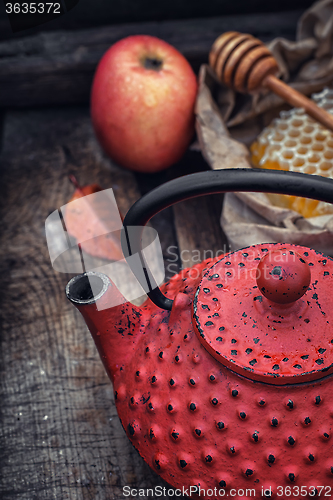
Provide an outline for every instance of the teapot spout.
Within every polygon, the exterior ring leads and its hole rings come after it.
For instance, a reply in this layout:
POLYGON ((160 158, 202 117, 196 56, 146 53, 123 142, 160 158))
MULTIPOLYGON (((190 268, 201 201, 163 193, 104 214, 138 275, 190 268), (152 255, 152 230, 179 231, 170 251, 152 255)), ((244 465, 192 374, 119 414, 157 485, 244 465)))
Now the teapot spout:
POLYGON ((91 333, 105 368, 112 382, 117 373, 127 365, 134 354, 141 321, 140 322, 141 310, 126 300, 108 277, 104 274, 91 271, 77 276, 70 280, 66 287, 66 296, 81 313, 91 333))

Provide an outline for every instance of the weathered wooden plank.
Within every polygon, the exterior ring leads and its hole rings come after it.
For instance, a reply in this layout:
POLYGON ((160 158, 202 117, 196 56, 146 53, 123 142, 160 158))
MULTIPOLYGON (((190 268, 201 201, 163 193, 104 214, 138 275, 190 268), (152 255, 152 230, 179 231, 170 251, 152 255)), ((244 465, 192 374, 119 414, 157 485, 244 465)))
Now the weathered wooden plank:
POLYGON ((176 228, 179 245, 179 252, 182 265, 183 268, 191 267, 205 259, 220 256, 229 251, 228 242, 220 227, 219 221, 221 213, 223 195, 215 195, 211 196, 188 200, 180 203, 174 207, 176 228))
MULTIPOLYGON (((219 195, 203 197, 179 203, 152 218, 151 223, 163 238, 162 246, 167 279, 183 268, 190 267, 208 257, 214 257, 228 251, 228 243, 219 223, 222 208, 223 194, 219 195)), ((136 175, 142 194, 152 189, 158 185, 183 175, 206 170, 209 168, 202 156, 200 151, 188 150, 178 164, 160 174, 150 175, 141 174, 136 175)))
POLYGON ((93 29, 68 32, 62 31, 43 33, 27 37, 0 42, 0 107, 10 107, 76 103, 88 102, 93 73, 99 60, 108 47, 118 40, 126 36, 142 33, 160 37, 173 45, 185 55, 196 70, 207 59, 209 50, 216 37, 224 31, 233 30, 250 33, 264 40, 271 39, 277 36, 294 37, 297 22, 302 10, 284 12, 227 16, 221 17, 115 25, 93 29))
MULTIPOLYGON (((180 270, 180 262, 178 252, 178 243, 174 223, 174 217, 172 208, 168 208, 157 214, 151 219, 150 224, 158 233, 162 249, 163 258, 165 263, 165 281, 169 280, 172 276, 180 270), (175 263, 172 270, 167 267, 170 249, 171 248, 175 248, 175 263)), ((141 195, 144 195, 156 187, 170 179, 170 169, 158 173, 152 174, 137 173, 135 175, 141 195)), ((178 170, 178 172, 182 170, 179 164, 173 168, 178 170)))
MULTIPOLYGON (((65 299, 64 288, 69 276, 53 271, 49 259, 44 236, 44 222, 49 213, 67 202, 73 191, 67 175, 72 172, 82 185, 97 182, 104 188, 112 187, 123 215, 141 193, 146 192, 162 182, 189 172, 206 168, 199 152, 188 152, 182 161, 171 169, 157 175, 136 175, 119 168, 103 156, 93 134, 87 108, 66 109, 8 112, 4 127, 0 191, 1 210, 0 227, 3 242, 0 247, 1 313, 3 332, 0 342, 0 375, 2 396, 0 411, 0 499, 38 500, 87 499, 102 500, 122 497, 122 488, 126 485, 136 488, 168 487, 140 458, 128 440, 117 417, 111 386, 87 329, 79 314, 65 299)), ((213 197, 194 200, 196 204, 184 202, 154 218, 151 223, 159 232, 166 259, 174 252, 213 249, 220 245, 221 231, 218 222, 220 208, 211 212, 213 197), (213 227, 213 233, 202 238, 202 231, 213 227)), ((172 275, 176 272, 174 265, 167 274, 172 275)))
MULTIPOLYGON (((202 0, 171 0, 167 2, 152 2, 152 0, 122 0, 117 2, 99 1, 92 4, 91 0, 80 0, 77 6, 70 12, 48 23, 41 25, 36 30, 28 30, 22 33, 23 37, 34 31, 50 31, 62 29, 70 30, 124 23, 133 23, 185 18, 197 18, 232 15, 241 12, 246 15, 254 12, 262 12, 277 11, 306 8, 313 4, 312 0, 281 0, 269 3, 265 0, 257 0, 253 3, 246 0, 235 0, 231 2, 227 0, 215 0, 208 2, 202 2, 202 0)), ((0 11, 0 39, 10 38, 12 35, 9 22, 3 7, 0 11)))
MULTIPOLYGON (((174 274, 176 269, 176 252, 179 257, 179 265, 182 269, 190 267, 207 258, 211 258, 225 253, 228 249, 228 243, 219 223, 222 207, 223 199, 222 195, 206 196, 200 197, 184 201, 173 206, 174 227, 175 227, 177 242, 177 249, 170 246, 164 256, 165 260, 165 266, 167 273, 174 274)), ((180 162, 180 164, 167 171, 168 181, 178 176, 206 170, 209 168, 202 156, 200 151, 193 150, 189 150, 180 162)))
POLYGON ((0 441, 0 496, 2 500, 14 499, 23 500, 102 500, 122 497, 122 486, 149 487, 165 484, 141 459, 128 440, 116 415, 111 385, 105 373, 89 333, 79 314, 65 298, 63 290, 69 276, 52 271, 44 235, 44 221, 50 212, 67 202, 73 191, 67 177, 70 172, 74 173, 82 184, 97 182, 104 187, 112 187, 122 211, 126 211, 139 194, 133 174, 119 168, 103 157, 93 135, 87 108, 51 110, 8 113, 5 121, 3 151, 1 157, 1 235, 3 239, 0 249, 1 311, 3 332, 0 341, 1 420, 0 441))

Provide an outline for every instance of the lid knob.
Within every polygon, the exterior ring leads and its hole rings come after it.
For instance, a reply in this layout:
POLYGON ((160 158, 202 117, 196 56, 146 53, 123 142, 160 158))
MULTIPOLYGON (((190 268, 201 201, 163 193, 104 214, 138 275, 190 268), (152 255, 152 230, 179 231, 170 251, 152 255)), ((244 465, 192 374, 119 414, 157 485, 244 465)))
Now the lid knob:
POLYGON ((268 251, 261 259, 257 269, 256 281, 259 289, 264 296, 271 301, 280 304, 289 304, 297 300, 304 295, 310 285, 311 277, 310 267, 302 257, 295 251, 284 248, 268 251))

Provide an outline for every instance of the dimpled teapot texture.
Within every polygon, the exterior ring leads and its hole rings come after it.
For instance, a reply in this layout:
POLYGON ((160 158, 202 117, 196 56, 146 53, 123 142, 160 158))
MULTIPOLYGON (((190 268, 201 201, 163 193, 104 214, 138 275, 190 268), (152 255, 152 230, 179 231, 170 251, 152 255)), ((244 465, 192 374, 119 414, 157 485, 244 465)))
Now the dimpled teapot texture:
MULTIPOLYGON (((294 109, 281 112, 279 117, 263 130, 251 147, 253 166, 261 168, 299 172, 333 178, 333 133, 311 118, 301 109, 294 109)), ((333 205, 324 202, 293 196, 270 194, 268 196, 274 205, 295 210, 305 217, 311 217, 333 213, 333 205)), ((321 107, 333 114, 333 90, 325 88, 321 93, 313 95, 312 99, 321 107)))
MULTIPOLYGON (((200 494, 203 499, 232 496, 232 489, 255 488, 257 498, 262 497, 263 490, 271 488, 273 498, 285 488, 303 486, 303 493, 313 493, 318 486, 333 487, 332 423, 333 409, 331 393, 333 362, 333 344, 330 313, 332 290, 333 260, 311 249, 291 245, 269 244, 250 247, 213 261, 209 260, 183 271, 161 287, 162 292, 175 299, 171 312, 160 308, 148 300, 139 308, 128 302, 109 309, 97 311, 95 304, 77 304, 89 327, 114 387, 117 410, 128 437, 147 463, 171 485, 178 488, 193 486, 221 490, 220 496, 200 494), (273 303, 259 292, 269 292, 271 278, 263 284, 256 280, 256 270, 272 252, 306 267, 303 281, 297 283, 298 297, 290 296, 287 304, 273 303)), ((97 302, 102 304, 119 292, 106 279, 106 292, 97 302)), ((280 262, 272 274, 288 269, 280 262)), ((294 280, 298 271, 286 273, 294 280)), ((247 497, 233 496, 239 500, 247 497)))

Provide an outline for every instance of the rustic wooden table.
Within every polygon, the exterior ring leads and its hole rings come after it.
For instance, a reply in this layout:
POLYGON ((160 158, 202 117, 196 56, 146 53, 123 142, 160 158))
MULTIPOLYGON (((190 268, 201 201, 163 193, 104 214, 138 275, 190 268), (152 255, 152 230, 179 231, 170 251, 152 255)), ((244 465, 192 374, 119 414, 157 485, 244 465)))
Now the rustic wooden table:
MULTIPOLYGON (((87 328, 76 310, 65 298, 64 288, 70 276, 52 270, 45 239, 44 222, 50 213, 68 201, 74 189, 67 177, 72 172, 82 185, 97 182, 104 188, 112 187, 121 211, 125 214, 134 201, 156 185, 179 175, 208 168, 198 151, 189 151, 179 164, 158 175, 136 175, 117 166, 104 156, 94 137, 86 101, 93 70, 99 57, 109 43, 139 27, 119 27, 92 33, 90 38, 79 32, 65 34, 67 54, 61 53, 54 34, 0 43, 0 104, 10 106, 1 113, 1 238, 1 310, 2 324, 0 362, 1 383, 0 482, 0 498, 24 500, 104 500, 125 498, 121 489, 126 485, 136 488, 147 488, 165 484, 143 461, 127 439, 116 413, 112 389, 87 328)), ((182 250, 189 250, 186 259, 197 249, 203 257, 206 250, 216 252, 226 248, 227 242, 219 226, 222 197, 217 195, 180 203, 155 217, 151 222, 160 235, 166 266, 175 259, 169 247, 178 253, 177 267, 193 265, 191 261, 181 262, 182 250)), ((248 31, 267 39, 279 34, 293 37, 298 14, 294 12, 289 15, 243 16, 209 21, 214 28, 207 34, 209 23, 204 19, 195 33, 190 22, 183 21, 185 27, 180 37, 181 22, 145 25, 145 31, 168 39, 180 47, 195 66, 204 61, 214 37, 227 28, 248 31), (205 33, 196 44, 194 40, 197 33, 205 33)))

